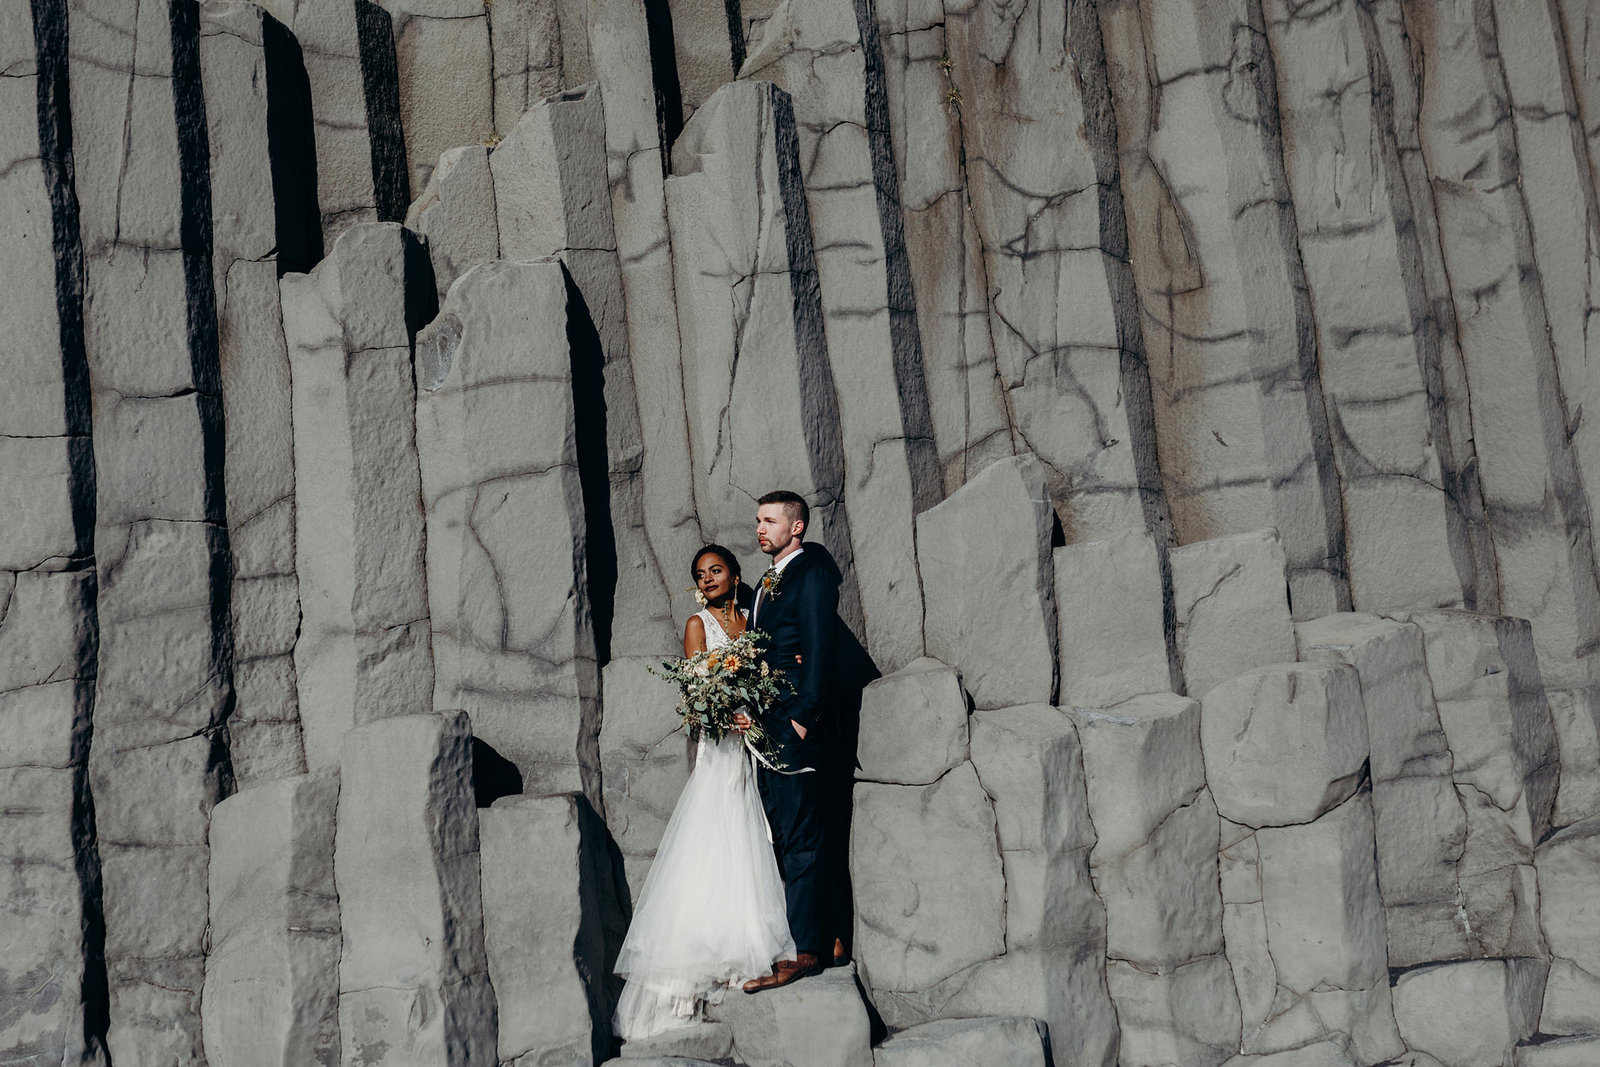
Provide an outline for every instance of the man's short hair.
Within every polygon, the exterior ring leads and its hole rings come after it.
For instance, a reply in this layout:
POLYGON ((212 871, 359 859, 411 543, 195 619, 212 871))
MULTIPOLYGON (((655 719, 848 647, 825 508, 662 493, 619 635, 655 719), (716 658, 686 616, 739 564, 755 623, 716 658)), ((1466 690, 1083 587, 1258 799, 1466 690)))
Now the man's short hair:
POLYGON ((776 490, 762 495, 757 502, 758 506, 775 504, 783 506, 786 514, 792 523, 797 520, 803 524, 801 539, 809 527, 809 506, 802 496, 794 492, 786 490, 776 490))

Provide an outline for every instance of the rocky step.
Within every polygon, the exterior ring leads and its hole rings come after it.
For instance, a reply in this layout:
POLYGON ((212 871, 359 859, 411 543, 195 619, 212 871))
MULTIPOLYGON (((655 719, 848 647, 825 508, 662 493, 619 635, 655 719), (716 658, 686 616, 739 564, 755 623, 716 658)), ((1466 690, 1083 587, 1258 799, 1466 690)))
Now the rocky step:
POLYGON ((713 1064, 749 1067, 959 1067, 970 1064, 1000 1067, 1042 1067, 1049 1062, 1044 1024, 1028 1017, 944 1019, 895 1032, 874 1049, 872 1018, 852 964, 753 997, 732 991, 721 1004, 710 1007, 702 1024, 623 1044, 619 1058, 608 1062, 621 1066, 713 1064))

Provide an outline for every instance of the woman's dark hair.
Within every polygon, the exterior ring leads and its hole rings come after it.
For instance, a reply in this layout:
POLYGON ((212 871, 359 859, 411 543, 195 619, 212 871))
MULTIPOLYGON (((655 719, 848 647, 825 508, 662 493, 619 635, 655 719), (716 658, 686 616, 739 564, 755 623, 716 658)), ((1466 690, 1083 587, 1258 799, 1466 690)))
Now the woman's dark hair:
POLYGON ((701 558, 709 553, 719 556, 727 567, 733 574, 736 580, 742 577, 742 572, 736 556, 727 548, 719 544, 712 543, 704 545, 694 555, 691 561, 690 571, 692 578, 701 558))

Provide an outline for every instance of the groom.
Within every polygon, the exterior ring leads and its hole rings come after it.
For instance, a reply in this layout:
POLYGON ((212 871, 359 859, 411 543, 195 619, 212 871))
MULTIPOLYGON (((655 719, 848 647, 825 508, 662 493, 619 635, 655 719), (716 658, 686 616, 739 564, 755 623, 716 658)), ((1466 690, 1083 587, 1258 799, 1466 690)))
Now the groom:
POLYGON ((794 492, 774 491, 759 498, 757 513, 757 541, 773 562, 757 587, 750 626, 770 635, 764 657, 773 669, 782 671, 794 689, 769 711, 766 726, 779 747, 784 771, 760 770, 759 786, 784 881, 789 924, 798 958, 777 963, 773 974, 745 984, 747 994, 782 986, 820 971, 842 953, 849 912, 847 877, 842 859, 849 842, 840 840, 835 815, 833 734, 837 732, 827 700, 835 662, 839 573, 824 550, 804 551, 803 539, 809 520, 809 506, 794 492))

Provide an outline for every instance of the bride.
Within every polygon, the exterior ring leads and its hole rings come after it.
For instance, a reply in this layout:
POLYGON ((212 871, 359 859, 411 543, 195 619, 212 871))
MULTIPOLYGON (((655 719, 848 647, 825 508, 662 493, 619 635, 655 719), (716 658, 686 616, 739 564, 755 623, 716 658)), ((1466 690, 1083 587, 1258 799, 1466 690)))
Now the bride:
MULTIPOLYGON (((795 946, 788 927, 783 884, 773 851, 752 766, 739 735, 731 734, 715 744, 699 737, 694 768, 671 815, 614 969, 627 980, 613 1019, 613 1030, 626 1041, 699 1022, 705 1004, 717 1004, 731 985, 772 973, 774 961, 795 958, 795 946)), ((737 606, 741 570, 732 552, 719 545, 707 545, 696 553, 690 569, 706 608, 688 619, 684 635, 685 656, 720 647, 745 632, 748 613, 737 606)))

